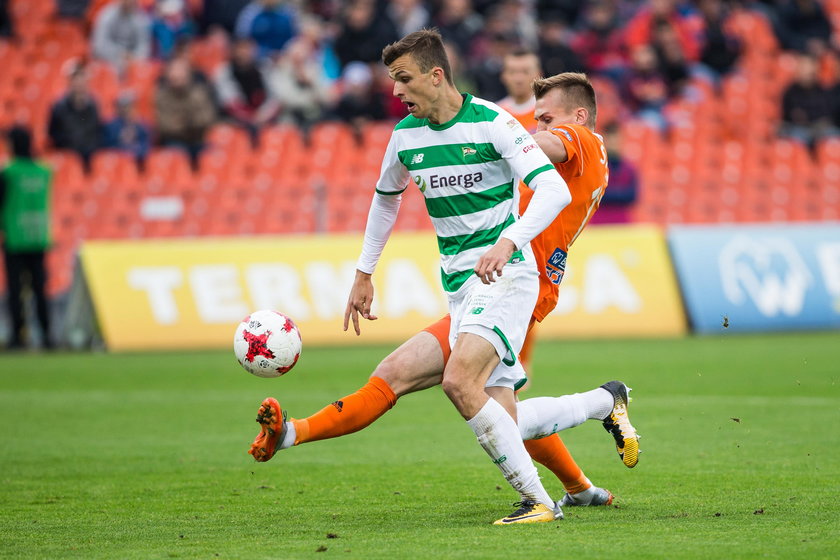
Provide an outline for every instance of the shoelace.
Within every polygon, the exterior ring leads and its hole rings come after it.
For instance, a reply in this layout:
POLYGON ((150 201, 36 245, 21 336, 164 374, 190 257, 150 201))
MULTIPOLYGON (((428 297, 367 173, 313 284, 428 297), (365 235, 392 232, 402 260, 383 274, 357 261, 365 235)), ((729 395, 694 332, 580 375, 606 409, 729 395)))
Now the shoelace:
POLYGON ((530 500, 522 500, 524 501, 517 502, 511 505, 520 508, 508 516, 510 518, 515 517, 529 513, 535 508, 537 502, 530 500))

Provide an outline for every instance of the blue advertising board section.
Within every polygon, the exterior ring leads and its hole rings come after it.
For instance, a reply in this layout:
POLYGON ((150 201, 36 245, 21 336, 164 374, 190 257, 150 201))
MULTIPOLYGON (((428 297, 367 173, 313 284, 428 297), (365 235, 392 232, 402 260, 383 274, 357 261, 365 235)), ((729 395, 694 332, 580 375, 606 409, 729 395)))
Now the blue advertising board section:
POLYGON ((685 226, 670 228, 668 241, 687 312, 693 328, 698 333, 718 333, 726 330, 742 332, 840 328, 840 224, 718 226, 685 226))

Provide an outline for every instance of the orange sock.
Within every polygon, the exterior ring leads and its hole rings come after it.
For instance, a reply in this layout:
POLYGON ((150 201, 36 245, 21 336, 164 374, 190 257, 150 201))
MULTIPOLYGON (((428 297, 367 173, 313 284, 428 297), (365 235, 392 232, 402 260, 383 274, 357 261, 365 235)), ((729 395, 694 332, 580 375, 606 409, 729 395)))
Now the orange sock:
POLYGON ((355 432, 368 426, 396 404, 397 398, 390 386, 382 379, 378 377, 371 377, 369 381, 356 392, 332 403, 308 418, 292 420, 296 431, 295 445, 306 442, 314 441, 337 437, 355 432))
POLYGON ((555 434, 541 439, 528 440, 524 442, 526 449, 532 458, 552 471, 560 480, 568 493, 578 493, 591 487, 591 483, 574 460, 559 435, 555 434))

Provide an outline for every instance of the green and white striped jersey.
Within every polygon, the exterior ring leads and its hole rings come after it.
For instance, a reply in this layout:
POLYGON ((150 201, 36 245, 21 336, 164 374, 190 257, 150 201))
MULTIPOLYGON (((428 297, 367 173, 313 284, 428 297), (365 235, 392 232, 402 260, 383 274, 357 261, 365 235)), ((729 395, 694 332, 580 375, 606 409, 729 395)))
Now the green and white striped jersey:
MULTIPOLYGON (((436 125, 410 115, 396 125, 386 151, 376 191, 384 196, 402 194, 412 177, 423 195, 436 233, 441 257, 441 276, 444 289, 451 294, 458 291, 470 277, 480 256, 497 241, 503 231, 518 219, 518 182, 520 178, 532 187, 538 177, 546 172, 557 174, 555 168, 530 135, 515 118, 494 103, 466 94, 461 109, 453 119, 444 124, 436 125)), ((529 246, 515 253, 513 260, 533 260, 529 246)))

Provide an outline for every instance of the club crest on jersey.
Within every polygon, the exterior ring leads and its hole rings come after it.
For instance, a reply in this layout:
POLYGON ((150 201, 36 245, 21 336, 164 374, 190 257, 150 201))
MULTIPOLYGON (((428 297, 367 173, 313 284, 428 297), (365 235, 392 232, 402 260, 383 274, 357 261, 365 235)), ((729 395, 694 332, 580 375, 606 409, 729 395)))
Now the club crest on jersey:
POLYGON ((567 252, 557 247, 547 261, 546 266, 546 273, 549 280, 553 283, 559 285, 565 273, 567 258, 567 252))
POLYGON ((462 149, 463 157, 466 158, 467 156, 471 156, 476 154, 477 152, 474 148, 463 146, 462 149))

